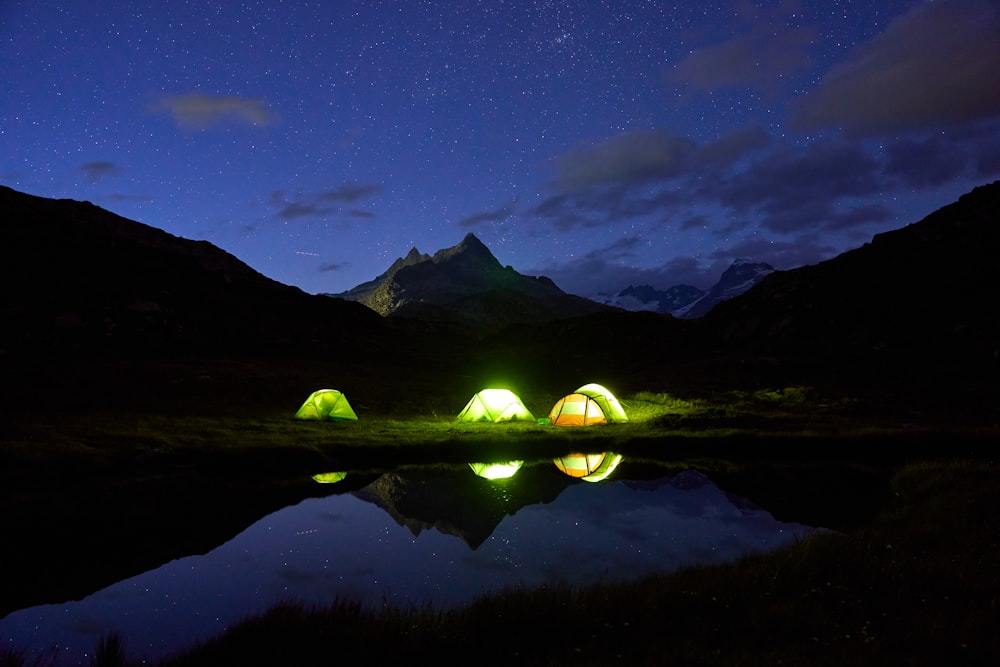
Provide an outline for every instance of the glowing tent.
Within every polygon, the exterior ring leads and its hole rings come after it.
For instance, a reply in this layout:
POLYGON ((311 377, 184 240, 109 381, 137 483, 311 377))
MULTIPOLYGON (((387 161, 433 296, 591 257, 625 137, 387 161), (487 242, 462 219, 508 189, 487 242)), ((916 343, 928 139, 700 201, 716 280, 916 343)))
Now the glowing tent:
POLYGON ((603 386, 595 383, 589 383, 577 389, 575 393, 582 394, 591 398, 598 403, 601 408, 608 423, 626 422, 629 420, 623 408, 618 400, 613 393, 603 386))
POLYGON ((582 393, 572 393, 558 400, 550 411, 549 418, 552 424, 558 426, 586 426, 606 423, 607 419, 598 402, 594 399, 582 393))
POLYGON ((480 421, 499 422, 517 420, 523 420, 534 421, 534 417, 523 404, 518 396, 508 389, 483 389, 472 397, 457 417, 462 421, 480 421))
POLYGON ((312 393, 296 413, 295 418, 302 419, 357 420, 358 418, 343 393, 337 390, 327 389, 321 389, 312 393))

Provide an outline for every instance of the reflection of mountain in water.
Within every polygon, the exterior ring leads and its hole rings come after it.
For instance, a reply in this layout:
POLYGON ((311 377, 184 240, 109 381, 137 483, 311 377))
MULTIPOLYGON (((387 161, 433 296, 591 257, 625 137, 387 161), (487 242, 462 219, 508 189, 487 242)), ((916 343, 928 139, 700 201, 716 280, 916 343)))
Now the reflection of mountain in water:
POLYGON ((742 511, 760 511, 762 508, 751 500, 722 490, 704 474, 695 470, 686 470, 671 477, 667 477, 646 481, 628 481, 624 484, 630 488, 640 490, 654 490, 666 486, 679 490, 693 492, 706 487, 717 490, 722 493, 727 501, 736 509, 742 511))
MULTIPOLYGON (((80 601, 22 609, 0 619, 0 635, 17 646, 58 645, 68 661, 84 665, 100 637, 114 631, 155 658, 222 631, 227 625, 285 599, 323 605, 339 599, 356 601, 371 609, 433 606, 447 609, 502 590, 610 582, 733 560, 752 553, 777 549, 813 531, 802 524, 786 523, 734 499, 698 472, 689 471, 665 477, 644 466, 626 466, 609 479, 595 484, 572 479, 550 462, 523 467, 514 478, 499 484, 477 476, 466 466, 398 470, 362 488, 296 503, 263 518, 232 539, 205 554, 180 559, 97 592, 80 601)), ((351 472, 331 489, 359 479, 351 472)))
POLYGON ((477 476, 467 467, 456 469, 426 469, 387 473, 353 494, 380 507, 400 525, 408 528, 415 536, 431 528, 460 538, 474 550, 488 538, 503 519, 514 514, 524 506, 551 502, 567 487, 577 482, 557 472, 553 465, 525 466, 511 479, 490 481, 477 476))
MULTIPOLYGON (((491 481, 478 477, 465 468, 414 469, 403 472, 386 473, 367 486, 353 492, 355 496, 384 510, 398 525, 406 527, 415 536, 426 530, 435 529, 441 533, 458 537, 475 551, 490 537, 505 518, 528 506, 552 503, 567 488, 580 484, 580 480, 561 474, 556 465, 539 464, 523 468, 511 479, 491 481)), ((620 480, 622 488, 630 491, 669 492, 670 502, 679 513, 701 513, 706 497, 717 497, 710 504, 728 504, 735 513, 755 513, 763 510, 752 501, 723 491, 702 473, 690 469, 674 476, 651 479, 620 480)))

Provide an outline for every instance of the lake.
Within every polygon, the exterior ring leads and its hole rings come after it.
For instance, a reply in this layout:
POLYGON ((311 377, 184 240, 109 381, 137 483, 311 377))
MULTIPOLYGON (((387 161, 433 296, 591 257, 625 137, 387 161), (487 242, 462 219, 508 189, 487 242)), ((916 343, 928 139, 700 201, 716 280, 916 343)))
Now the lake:
POLYGON ((690 566, 730 561, 749 554, 780 548, 816 530, 812 526, 776 521, 769 512, 721 489, 702 473, 692 470, 678 472, 627 464, 613 452, 499 467, 472 464, 413 467, 364 476, 348 472, 317 474, 317 483, 325 482, 331 495, 311 498, 264 516, 237 536, 204 554, 184 557, 97 591, 81 600, 23 608, 0 619, 0 635, 17 648, 44 652, 59 665, 87 664, 102 634, 120 632, 130 657, 160 657, 217 634, 236 621, 287 598, 321 605, 338 598, 356 600, 375 609, 383 606, 452 607, 503 589, 552 585, 581 585, 629 579, 690 566))

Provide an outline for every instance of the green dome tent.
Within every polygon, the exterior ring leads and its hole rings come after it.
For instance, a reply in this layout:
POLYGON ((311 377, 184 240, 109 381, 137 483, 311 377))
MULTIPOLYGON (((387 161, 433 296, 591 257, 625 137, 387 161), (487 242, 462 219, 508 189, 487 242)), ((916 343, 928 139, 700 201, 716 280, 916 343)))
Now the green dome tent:
POLYGON ((618 400, 613 393, 603 386, 595 383, 589 383, 577 389, 575 393, 581 394, 587 396, 597 402, 601 409, 607 422, 611 423, 622 422, 628 422, 629 420, 623 408, 618 400))
POLYGON ((333 420, 357 420, 358 418, 343 393, 337 390, 327 389, 321 389, 312 393, 295 415, 296 419, 333 420))
POLYGON ((518 396, 508 389, 483 389, 472 397, 458 416, 459 421, 478 421, 499 422, 517 420, 535 421, 535 417, 531 413, 523 404, 518 396))

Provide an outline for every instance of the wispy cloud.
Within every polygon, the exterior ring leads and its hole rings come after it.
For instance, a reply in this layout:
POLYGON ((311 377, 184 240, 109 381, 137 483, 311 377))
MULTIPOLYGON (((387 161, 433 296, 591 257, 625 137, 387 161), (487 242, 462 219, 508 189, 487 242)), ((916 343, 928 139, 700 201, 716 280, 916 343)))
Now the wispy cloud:
MULTIPOLYGON (((323 217, 343 212, 343 204, 354 204, 380 192, 381 186, 373 183, 363 184, 352 183, 316 193, 297 193, 293 195, 280 190, 272 193, 271 202, 278 209, 276 216, 281 219, 288 220, 311 217, 323 217)), ((370 219, 375 216, 370 212, 353 207, 345 212, 351 217, 358 219, 370 219)))
POLYGON ((94 183, 117 174, 122 170, 115 164, 108 161, 92 161, 81 165, 78 170, 86 181, 94 183))
POLYGON ((514 214, 517 202, 516 196, 505 203, 495 210, 476 213, 463 218, 458 222, 458 226, 464 228, 477 227, 485 224, 501 222, 509 218, 514 214))
POLYGON ((700 168, 711 167, 716 168, 729 166, 749 153, 765 148, 771 143, 770 137, 764 129, 757 125, 751 125, 734 130, 714 141, 699 146, 696 155, 696 165, 700 168))
POLYGON ((668 82, 687 85, 696 90, 707 91, 736 86, 743 86, 774 93, 777 80, 806 68, 810 64, 809 47, 817 36, 816 30, 810 27, 789 28, 776 30, 762 22, 752 29, 750 33, 738 36, 723 42, 695 50, 671 69, 664 72, 664 77, 668 82))
POLYGON ((321 264, 318 270, 322 273, 337 272, 349 269, 352 263, 344 261, 346 262, 334 262, 321 264))
POLYGON ((655 129, 630 131, 610 138, 595 145, 574 150, 560 157, 556 164, 558 184, 563 191, 575 191, 594 186, 649 181, 683 173, 694 151, 694 143, 689 139, 669 134, 665 131, 655 129))
POLYGON ((676 257, 655 268, 638 268, 632 265, 638 247, 646 243, 642 237, 632 235, 615 241, 605 246, 594 249, 568 262, 554 262, 528 270, 528 275, 544 275, 552 279, 560 288, 571 293, 592 297, 609 289, 616 292, 630 285, 651 285, 662 289, 679 284, 687 284, 708 288, 718 277, 718 272, 712 272, 719 267, 706 267, 695 257, 676 257))
POLYGON ((844 61, 829 70, 817 87, 792 103, 791 128, 805 131, 839 127, 846 135, 860 137, 892 134, 984 119, 1000 117, 1000 86, 996 82, 1000 68, 1000 5, 993 0, 955 0, 948 2, 926 2, 892 21, 883 33, 852 50, 844 61))
POLYGON ((224 122, 233 121, 259 126, 267 125, 275 121, 275 115, 268 109, 265 101, 258 99, 246 99, 234 96, 219 96, 196 92, 191 92, 186 94, 161 97, 151 108, 154 112, 165 112, 171 115, 175 122, 182 127, 202 129, 224 122))

